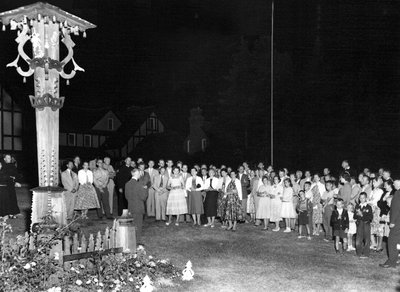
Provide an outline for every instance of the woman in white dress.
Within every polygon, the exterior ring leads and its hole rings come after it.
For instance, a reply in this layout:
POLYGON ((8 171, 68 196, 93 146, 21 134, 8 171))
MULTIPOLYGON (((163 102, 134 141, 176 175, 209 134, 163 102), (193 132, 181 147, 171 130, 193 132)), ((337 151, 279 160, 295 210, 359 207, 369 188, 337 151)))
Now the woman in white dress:
POLYGON ((169 195, 167 200, 166 215, 169 215, 169 221, 165 223, 168 227, 172 222, 172 216, 176 216, 175 226, 179 226, 179 219, 180 215, 188 213, 188 210, 186 200, 186 194, 184 190, 185 185, 182 177, 179 172, 180 172, 179 168, 174 167, 170 178, 168 181, 168 189, 170 189, 169 195))
POLYGON ((263 184, 258 188, 257 193, 258 201, 256 213, 256 218, 260 220, 261 218, 264 222, 264 230, 268 230, 269 221, 271 216, 271 199, 270 197, 272 193, 272 188, 271 183, 268 177, 264 176, 262 179, 263 184))
POLYGON ((281 197, 282 199, 283 190, 283 186, 280 182, 280 178, 276 175, 273 179, 274 184, 273 184, 272 188, 271 201, 271 215, 270 220, 271 222, 275 222, 275 228, 271 231, 275 231, 275 232, 280 230, 279 223, 282 219, 281 214, 282 204, 281 197))
POLYGON ((285 219, 286 228, 284 232, 291 232, 291 219, 297 218, 296 217, 296 213, 295 209, 293 205, 293 200, 294 192, 292 187, 291 186, 290 180, 291 179, 287 178, 283 181, 284 186, 282 196, 282 200, 281 217, 285 219))
POLYGON ((84 219, 88 219, 87 215, 88 209, 99 208, 100 206, 97 195, 95 189, 93 185, 93 174, 91 170, 89 170, 89 163, 85 161, 83 164, 83 169, 79 170, 78 174, 79 188, 78 187, 75 203, 75 210, 82 210, 82 216, 84 219))

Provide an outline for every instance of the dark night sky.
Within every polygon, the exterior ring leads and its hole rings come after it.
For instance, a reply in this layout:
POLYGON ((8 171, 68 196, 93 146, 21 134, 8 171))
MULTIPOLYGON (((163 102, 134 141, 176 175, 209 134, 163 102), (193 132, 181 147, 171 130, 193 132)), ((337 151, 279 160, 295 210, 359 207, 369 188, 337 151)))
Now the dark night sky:
MULTIPOLYGON (((399 167, 393 160, 400 158, 398 137, 400 66, 399 25, 400 13, 398 1, 381 0, 353 1, 282 0, 275 3, 275 45, 277 50, 290 56, 292 63, 290 84, 286 85, 292 91, 276 92, 275 112, 277 159, 282 165, 292 167, 320 165, 322 156, 329 166, 346 157, 353 160, 360 167, 381 165, 371 155, 392 167, 399 167), (318 2, 321 6, 319 28, 318 23, 318 2), (318 33, 320 37, 320 48, 318 51, 316 40, 318 33)), ((88 31, 88 38, 75 37, 75 61, 87 71, 76 75, 69 87, 61 86, 62 95, 66 96, 66 106, 77 105, 98 107, 111 106, 121 109, 129 105, 155 105, 167 117, 173 130, 185 132, 179 125, 186 121, 191 107, 201 106, 207 119, 212 120, 221 93, 224 89, 224 79, 232 66, 232 57, 242 39, 250 40, 270 33, 270 2, 263 0, 166 0, 108 1, 92 0, 82 1, 64 0, 49 2, 98 25, 96 29, 88 31)), ((32 83, 23 84, 22 79, 12 69, 5 69, 5 65, 16 58, 15 31, 0 34, 0 80, 29 108, 27 96, 32 92, 32 83)), ((267 135, 249 131, 251 146, 246 152, 249 157, 256 159, 268 157, 267 135)), ((1 0, 0 11, 12 9, 33 2, 14 0, 1 0)), ((267 102, 264 120, 269 120, 267 102)), ((270 98, 267 90, 265 98, 270 98)))

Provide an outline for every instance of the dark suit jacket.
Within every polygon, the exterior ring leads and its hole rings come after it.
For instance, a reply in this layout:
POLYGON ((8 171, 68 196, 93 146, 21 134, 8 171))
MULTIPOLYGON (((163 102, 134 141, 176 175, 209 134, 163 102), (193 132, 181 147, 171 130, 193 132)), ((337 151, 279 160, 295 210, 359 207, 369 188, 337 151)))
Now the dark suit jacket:
POLYGON ((344 230, 348 228, 349 228, 349 218, 347 210, 343 209, 343 212, 341 218, 339 218, 339 214, 337 210, 335 210, 337 209, 333 210, 331 217, 331 224, 333 228, 333 230, 344 230))
POLYGON ((127 199, 129 212, 132 214, 145 214, 145 205, 144 205, 147 199, 148 193, 143 187, 143 185, 141 182, 134 180, 136 179, 132 179, 126 183, 125 188, 125 198, 127 199))
POLYGON ((125 165, 124 165, 120 167, 117 173, 116 178, 117 187, 120 188, 124 189, 126 183, 132 178, 132 173, 131 175, 132 168, 125 165))
MULTIPOLYGON (((242 188, 242 199, 247 199, 248 195, 248 189, 250 185, 250 181, 247 175, 246 174, 242 174, 242 176, 240 180, 242 188)), ((239 179, 240 175, 240 173, 238 176, 239 179)))
POLYGON ((394 194, 391 202, 390 211, 390 224, 395 224, 394 228, 391 229, 391 233, 393 231, 399 232, 400 230, 400 190, 396 190, 394 194))
POLYGON ((357 225, 358 225, 360 221, 367 222, 372 222, 373 218, 373 212, 372 208, 368 203, 367 205, 363 207, 359 204, 357 204, 354 211, 354 218, 356 221, 357 225), (362 212, 362 216, 358 215, 358 211, 360 211, 362 212))
POLYGON ((147 188, 148 190, 151 186, 152 185, 151 178, 148 172, 144 171, 143 177, 142 175, 139 179, 139 182, 141 182, 143 186, 147 186, 147 188))

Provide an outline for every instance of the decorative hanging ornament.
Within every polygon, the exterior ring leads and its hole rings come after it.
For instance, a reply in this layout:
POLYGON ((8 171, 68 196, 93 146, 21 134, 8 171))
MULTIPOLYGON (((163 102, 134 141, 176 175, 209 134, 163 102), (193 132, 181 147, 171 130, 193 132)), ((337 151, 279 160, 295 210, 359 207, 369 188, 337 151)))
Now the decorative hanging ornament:
POLYGON ((23 77, 23 83, 26 83, 26 77, 23 77))
POLYGON ((3 23, 2 30, 2 31, 6 31, 6 27, 3 23))
POLYGON ((71 84, 70 83, 69 80, 66 80, 66 84, 67 86, 71 84))
POLYGON ((86 32, 85 30, 83 33, 83 38, 86 38, 87 37, 86 32))

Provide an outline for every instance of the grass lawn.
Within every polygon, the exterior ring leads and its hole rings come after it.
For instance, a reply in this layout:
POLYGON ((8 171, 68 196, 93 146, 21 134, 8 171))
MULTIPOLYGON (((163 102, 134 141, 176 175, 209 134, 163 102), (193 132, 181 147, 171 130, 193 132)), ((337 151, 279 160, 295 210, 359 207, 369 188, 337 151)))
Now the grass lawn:
MULTIPOLYGON (((149 254, 162 258, 168 258, 177 266, 183 268, 188 260, 192 260, 195 279, 190 282, 183 282, 177 286, 164 291, 394 291, 399 290, 399 269, 382 269, 378 265, 386 260, 386 253, 377 254, 373 253, 369 259, 359 259, 354 252, 342 254, 336 254, 333 247, 333 243, 326 243, 321 238, 314 238, 310 241, 303 239, 297 239, 297 234, 280 232, 264 231, 249 224, 238 225, 238 232, 224 231, 217 225, 214 229, 201 227, 193 227, 189 224, 182 223, 178 226, 155 223, 153 219, 146 219, 144 226, 143 239, 149 254)), ((92 221, 89 227, 83 227, 85 233, 104 229, 106 224, 111 225, 111 221, 92 221)), ((20 207, 29 207, 29 196, 26 191, 20 190, 18 194, 20 207)), ((10 221, 14 228, 14 235, 21 234, 24 230, 22 219, 15 219, 10 221)), ((89 215, 95 219, 95 212, 90 211, 89 215)))

